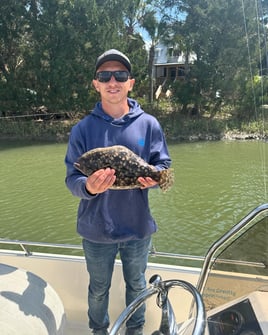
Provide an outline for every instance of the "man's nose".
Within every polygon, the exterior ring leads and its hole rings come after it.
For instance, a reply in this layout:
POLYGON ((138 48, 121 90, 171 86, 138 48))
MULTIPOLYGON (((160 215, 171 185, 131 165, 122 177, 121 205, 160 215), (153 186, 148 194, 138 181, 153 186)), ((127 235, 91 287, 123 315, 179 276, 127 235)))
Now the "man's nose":
POLYGON ((114 76, 115 75, 112 75, 110 81, 108 82, 117 82, 114 76))

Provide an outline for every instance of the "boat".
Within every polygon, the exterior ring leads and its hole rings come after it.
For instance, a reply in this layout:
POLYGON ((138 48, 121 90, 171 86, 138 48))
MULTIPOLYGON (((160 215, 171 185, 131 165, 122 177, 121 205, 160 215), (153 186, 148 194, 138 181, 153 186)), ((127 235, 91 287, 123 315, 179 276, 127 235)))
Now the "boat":
MULTIPOLYGON (((124 286, 120 259, 116 260, 110 296, 110 313, 111 325, 109 331, 110 335, 124 334, 126 320, 142 303, 146 303, 146 320, 144 334, 169 335, 268 335, 268 204, 263 204, 255 208, 209 247, 205 257, 177 254, 170 254, 153 251, 151 256, 159 259, 174 258, 183 260, 192 265, 169 265, 162 262, 149 262, 146 274, 148 281, 148 288, 126 308, 124 305, 124 286), (195 261, 198 266, 192 266, 195 261)), ((27 241, 0 239, 0 327, 2 335, 16 334, 39 335, 47 334, 80 335, 90 334, 87 316, 87 299, 88 275, 80 245, 74 245, 31 242, 27 241), (81 253, 81 255, 73 254, 73 250, 81 253)))

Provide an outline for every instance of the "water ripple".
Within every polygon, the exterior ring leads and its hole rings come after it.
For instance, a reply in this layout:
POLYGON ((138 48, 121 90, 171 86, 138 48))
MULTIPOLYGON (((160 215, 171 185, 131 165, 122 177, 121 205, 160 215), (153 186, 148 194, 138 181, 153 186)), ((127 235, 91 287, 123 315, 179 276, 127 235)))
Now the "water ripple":
MULTIPOLYGON (((268 179, 267 170, 268 144, 263 142, 202 142, 184 144, 170 145, 170 153, 173 160, 173 167, 175 171, 175 186, 165 194, 156 189, 150 191, 151 211, 157 222, 159 229, 153 238, 156 249, 160 251, 204 255, 211 243, 255 207, 268 201, 265 192, 264 180, 268 179)), ((80 238, 76 232, 76 216, 78 200, 71 195, 64 184, 65 168, 63 161, 67 144, 19 146, 10 146, 1 151, 2 142, 0 146, 2 163, 0 169, 0 182, 1 194, 0 199, 1 237, 15 239, 62 243, 80 243, 80 238)))

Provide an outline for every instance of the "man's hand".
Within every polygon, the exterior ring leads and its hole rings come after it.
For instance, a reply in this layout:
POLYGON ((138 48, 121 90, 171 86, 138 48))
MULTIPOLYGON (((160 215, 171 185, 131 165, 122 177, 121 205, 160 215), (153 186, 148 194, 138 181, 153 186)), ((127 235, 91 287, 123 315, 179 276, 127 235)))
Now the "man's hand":
POLYGON ((105 192, 108 189, 114 184, 116 178, 114 169, 107 168, 105 169, 101 169, 95 172, 87 178, 86 184, 86 188, 89 193, 95 195, 93 194, 101 193, 105 192))
POLYGON ((138 180, 142 185, 141 189, 142 187, 142 189, 152 187, 158 184, 158 183, 151 178, 149 177, 139 177, 138 180))

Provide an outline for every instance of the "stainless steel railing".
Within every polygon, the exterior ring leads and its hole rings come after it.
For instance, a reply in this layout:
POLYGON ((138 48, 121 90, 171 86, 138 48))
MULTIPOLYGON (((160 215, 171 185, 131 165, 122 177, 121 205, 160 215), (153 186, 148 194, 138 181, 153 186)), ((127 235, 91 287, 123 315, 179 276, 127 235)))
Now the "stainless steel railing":
MULTIPOLYGON (((226 244, 226 245, 235 238, 241 235, 241 231, 245 231, 251 227, 259 221, 256 221, 259 216, 264 214, 265 217, 268 217, 268 203, 257 207, 253 210, 246 216, 234 226, 211 246, 206 255, 202 269, 199 278, 197 285, 197 289, 202 293, 205 286, 206 281, 208 277, 210 268, 213 263, 215 258, 215 254, 226 244)), ((253 265, 259 267, 267 267, 264 263, 240 262, 239 263, 247 266, 251 266, 253 265)), ((229 261, 233 264, 238 264, 237 261, 229 261)), ((219 259, 216 261, 224 262, 224 260, 219 259)))

